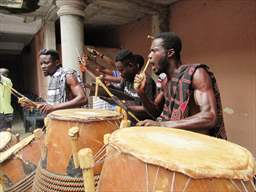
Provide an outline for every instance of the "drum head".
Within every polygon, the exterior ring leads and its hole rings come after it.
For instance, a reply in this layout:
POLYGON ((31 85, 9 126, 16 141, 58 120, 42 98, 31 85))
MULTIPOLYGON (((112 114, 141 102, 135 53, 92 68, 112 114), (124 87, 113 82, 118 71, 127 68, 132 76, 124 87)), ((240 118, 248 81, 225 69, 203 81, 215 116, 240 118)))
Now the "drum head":
POLYGON ((46 117, 49 117, 51 119, 55 119, 59 120, 68 121, 86 122, 95 121, 107 120, 111 119, 112 120, 117 119, 121 119, 121 114, 115 111, 112 111, 100 109, 87 109, 80 108, 76 109, 70 109, 58 110, 51 113, 46 117))
POLYGON ((0 132, 0 151, 3 150, 6 146, 11 140, 12 136, 10 132, 4 131, 2 132, 0 132))
POLYGON ((255 162, 251 153, 246 149, 236 144, 220 139, 188 131, 180 130, 181 129, 154 127, 134 127, 128 128, 120 129, 113 133, 110 138, 109 144, 121 152, 130 154, 143 161, 152 164, 163 167, 170 170, 180 172, 193 178, 205 178, 212 177, 236 179, 242 179, 247 180, 255 174, 255 162))

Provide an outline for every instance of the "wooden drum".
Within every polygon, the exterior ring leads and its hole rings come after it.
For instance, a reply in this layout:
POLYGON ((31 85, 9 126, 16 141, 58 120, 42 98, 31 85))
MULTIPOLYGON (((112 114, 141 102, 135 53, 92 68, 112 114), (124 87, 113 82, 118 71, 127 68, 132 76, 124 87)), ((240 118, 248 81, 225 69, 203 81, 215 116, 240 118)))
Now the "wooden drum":
MULTIPOLYGON (((83 186, 82 171, 79 167, 79 163, 75 163, 77 159, 76 153, 83 148, 91 148, 94 155, 104 146, 103 139, 104 135, 112 132, 119 128, 120 122, 122 117, 121 114, 115 111, 111 111, 99 109, 84 109, 80 108, 78 109, 69 109, 54 111, 47 116, 47 126, 45 144, 45 150, 44 155, 41 161, 40 170, 38 170, 38 176, 35 181, 33 190, 37 192, 42 191, 84 191, 83 186)), ((99 175, 101 170, 102 165, 98 164, 94 169, 95 175, 99 175)))
POLYGON ((134 127, 121 129, 115 132, 110 136, 107 154, 101 174, 97 192, 119 192, 123 191, 127 192, 142 191, 147 192, 151 191, 156 192, 225 192, 252 192, 256 190, 252 180, 255 173, 255 161, 251 153, 244 148, 236 144, 223 140, 192 132, 170 128, 152 127, 134 127))
POLYGON ((36 170, 36 168, 41 156, 41 149, 42 145, 43 137, 41 130, 38 130, 37 132, 23 139, 19 142, 13 145, 4 151, 0 151, 0 190, 2 186, 2 189, 6 192, 24 192, 31 191, 32 185, 36 170))

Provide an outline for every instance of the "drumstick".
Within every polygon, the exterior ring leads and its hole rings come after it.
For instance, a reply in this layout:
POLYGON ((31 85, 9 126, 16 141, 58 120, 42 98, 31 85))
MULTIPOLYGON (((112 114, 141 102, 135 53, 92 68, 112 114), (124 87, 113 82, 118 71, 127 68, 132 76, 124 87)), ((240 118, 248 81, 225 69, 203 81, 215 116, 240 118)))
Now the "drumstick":
POLYGON ((24 98, 34 106, 32 107, 37 107, 37 103, 36 103, 29 99, 25 96, 13 88, 7 85, 2 83, 3 82, 0 82, 1 84, 9 89, 13 95, 19 99, 24 98))
POLYGON ((144 68, 141 73, 145 73, 150 63, 150 59, 148 59, 146 64, 144 68))
MULTIPOLYGON (((133 113, 128 110, 128 107, 123 104, 117 97, 113 95, 101 80, 100 77, 96 77, 96 75, 94 75, 88 68, 86 71, 91 77, 97 81, 98 81, 98 83, 106 92, 114 102, 126 111, 127 111, 127 112, 132 118, 138 122, 140 121, 133 113)), ((81 57, 78 55, 78 57, 80 61, 81 62, 82 62, 81 57)), ((77 54, 78 54, 78 50, 77 49, 77 54)))

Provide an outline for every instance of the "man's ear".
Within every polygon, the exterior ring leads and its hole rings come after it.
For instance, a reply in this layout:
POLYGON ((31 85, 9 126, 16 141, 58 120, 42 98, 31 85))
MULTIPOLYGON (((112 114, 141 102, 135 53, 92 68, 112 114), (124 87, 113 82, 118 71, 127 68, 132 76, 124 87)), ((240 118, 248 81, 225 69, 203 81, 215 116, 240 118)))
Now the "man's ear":
POLYGON ((167 57, 169 58, 173 58, 171 57, 175 54, 175 50, 172 48, 167 51, 167 57))
POLYGON ((56 65, 57 66, 61 65, 61 63, 59 59, 55 61, 56 65))

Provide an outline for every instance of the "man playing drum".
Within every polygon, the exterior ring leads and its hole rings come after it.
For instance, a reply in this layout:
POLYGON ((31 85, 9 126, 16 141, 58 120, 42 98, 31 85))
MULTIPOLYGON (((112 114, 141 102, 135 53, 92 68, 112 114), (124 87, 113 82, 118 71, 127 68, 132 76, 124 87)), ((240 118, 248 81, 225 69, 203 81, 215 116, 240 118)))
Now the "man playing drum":
POLYGON ((150 63, 151 63, 156 74, 160 76, 161 72, 166 74, 166 79, 162 80, 162 87, 153 103, 146 95, 144 89, 146 82, 145 74, 136 75, 135 82, 141 84, 137 90, 138 93, 143 102, 144 107, 154 115, 156 116, 160 116, 160 121, 145 120, 139 123, 140 126, 160 126, 185 129, 207 134, 215 137, 227 139, 224 126, 220 96, 214 75, 209 70, 208 66, 200 64, 186 65, 182 65, 180 54, 182 47, 181 39, 173 32, 168 32, 164 33, 161 33, 155 37, 152 43, 149 56, 150 63))
MULTIPOLYGON (((116 65, 119 67, 119 70, 123 79, 120 85, 119 89, 123 91, 123 92, 133 98, 134 98, 134 101, 126 101, 127 104, 129 109, 140 119, 144 119, 149 118, 153 119, 155 117, 148 113, 142 105, 142 102, 140 97, 136 92, 134 88, 134 80, 135 76, 141 69, 144 63, 144 61, 143 57, 138 55, 134 55, 131 51, 124 49, 117 53, 116 65)), ((154 81, 152 78, 148 78, 147 82, 145 84, 145 89, 144 93, 150 101, 153 101, 155 97, 156 90, 156 86, 154 81)))
POLYGON ((53 111, 60 109, 80 107, 87 103, 87 99, 83 85, 81 80, 79 76, 75 70, 62 68, 60 62, 59 55, 57 51, 53 50, 42 49, 40 52, 40 62, 41 68, 45 76, 50 76, 50 79, 48 89, 48 94, 47 103, 43 103, 38 105, 38 109, 44 113, 48 114, 53 111))

